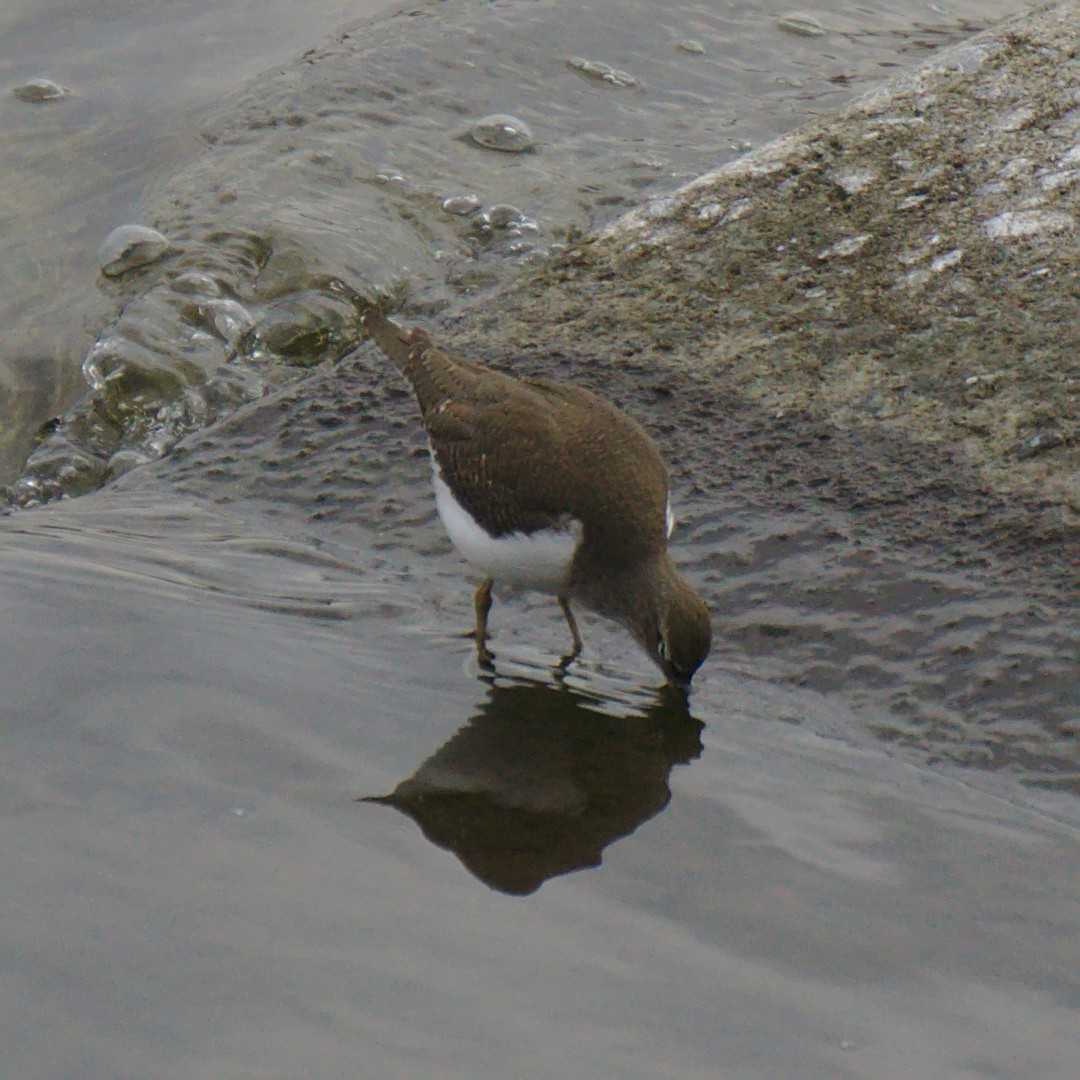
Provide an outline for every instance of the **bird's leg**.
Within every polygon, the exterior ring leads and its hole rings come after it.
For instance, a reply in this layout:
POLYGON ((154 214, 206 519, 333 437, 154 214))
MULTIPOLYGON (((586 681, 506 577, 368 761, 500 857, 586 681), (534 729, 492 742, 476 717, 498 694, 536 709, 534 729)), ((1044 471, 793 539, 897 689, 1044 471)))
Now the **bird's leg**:
POLYGON ((557 668, 563 672, 580 654, 583 648, 583 644, 576 621, 575 617, 570 606, 569 599, 563 595, 558 595, 558 601, 572 635, 572 650, 561 658, 557 668))
POLYGON ((487 578, 477 588, 474 595, 474 602, 476 619, 475 634, 474 633, 478 660, 483 665, 490 665, 493 659, 493 654, 487 649, 487 620, 492 604, 492 595, 493 579, 487 578))

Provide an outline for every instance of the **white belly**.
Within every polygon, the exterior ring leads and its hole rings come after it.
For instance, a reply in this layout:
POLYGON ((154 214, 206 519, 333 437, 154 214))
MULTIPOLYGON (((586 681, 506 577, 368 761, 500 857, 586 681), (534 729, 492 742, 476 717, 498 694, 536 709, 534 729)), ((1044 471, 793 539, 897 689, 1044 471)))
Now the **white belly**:
POLYGON ((569 530, 543 530, 529 534, 514 533, 496 538, 489 535, 454 497, 435 465, 432 472, 437 508, 450 539, 460 554, 482 575, 503 583, 544 592, 558 593, 563 587, 582 531, 580 523, 575 521, 569 530))

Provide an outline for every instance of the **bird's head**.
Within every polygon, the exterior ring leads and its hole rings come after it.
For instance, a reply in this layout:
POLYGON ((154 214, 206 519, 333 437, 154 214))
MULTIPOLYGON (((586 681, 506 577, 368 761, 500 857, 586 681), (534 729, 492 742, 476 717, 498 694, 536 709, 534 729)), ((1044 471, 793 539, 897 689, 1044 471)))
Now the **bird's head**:
POLYGON ((634 612, 627 621, 635 638, 661 670, 671 684, 684 690, 688 689, 692 678, 710 652, 712 633, 710 613, 703 600, 669 563, 660 571, 658 587, 654 593, 655 601, 646 610, 634 612))

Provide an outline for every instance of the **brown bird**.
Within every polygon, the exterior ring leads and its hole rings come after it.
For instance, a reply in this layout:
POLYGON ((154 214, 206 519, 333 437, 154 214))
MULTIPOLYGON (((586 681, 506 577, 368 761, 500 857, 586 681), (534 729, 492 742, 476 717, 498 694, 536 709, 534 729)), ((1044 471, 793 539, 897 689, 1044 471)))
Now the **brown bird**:
POLYGON ((495 581, 555 594, 572 634, 572 651, 562 659, 563 667, 580 653, 583 644, 571 606, 572 601, 623 624, 672 683, 685 688, 710 651, 711 627, 707 606, 674 567, 666 547, 674 522, 669 500, 667 472, 656 446, 640 425, 599 396, 577 386, 544 379, 519 379, 444 353, 421 328, 406 331, 373 309, 363 317, 366 331, 412 384, 430 441, 436 502, 441 519, 457 550, 483 578, 475 594, 475 641, 480 662, 489 663, 487 624, 495 581))

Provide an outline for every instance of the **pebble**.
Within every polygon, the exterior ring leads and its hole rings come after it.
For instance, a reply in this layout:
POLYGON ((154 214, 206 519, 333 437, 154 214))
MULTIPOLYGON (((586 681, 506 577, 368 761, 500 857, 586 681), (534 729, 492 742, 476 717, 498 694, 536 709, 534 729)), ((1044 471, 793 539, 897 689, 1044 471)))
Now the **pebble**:
POLYGON ((676 47, 681 51, 695 55, 702 55, 706 52, 705 47, 699 40, 687 39, 677 43, 676 47))
POLYGON ((112 277, 118 276, 131 269, 149 264, 161 258, 171 248, 168 239, 158 231, 145 226, 129 224, 120 226, 112 230, 99 248, 98 259, 101 270, 106 275, 112 277))

